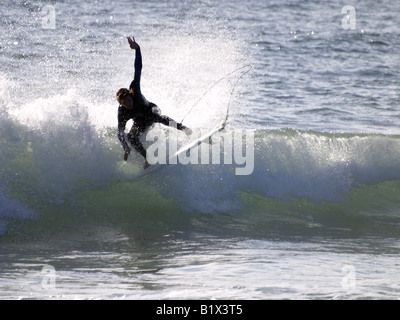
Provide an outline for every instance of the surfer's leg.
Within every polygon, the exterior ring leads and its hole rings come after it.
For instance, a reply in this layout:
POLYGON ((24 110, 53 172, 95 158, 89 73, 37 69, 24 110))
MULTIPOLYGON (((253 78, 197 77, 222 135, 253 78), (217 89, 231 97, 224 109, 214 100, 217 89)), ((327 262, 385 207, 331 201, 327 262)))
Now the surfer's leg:
POLYGON ((192 131, 181 123, 177 123, 176 121, 171 118, 167 116, 158 114, 154 114, 153 119, 153 121, 159 123, 169 126, 177 128, 178 130, 182 130, 186 132, 184 133, 190 134, 192 131))
POLYGON ((144 127, 138 126, 134 124, 131 129, 127 136, 130 143, 133 145, 137 152, 139 152, 146 160, 146 151, 143 146, 140 140, 140 135, 144 132, 146 128, 144 127))

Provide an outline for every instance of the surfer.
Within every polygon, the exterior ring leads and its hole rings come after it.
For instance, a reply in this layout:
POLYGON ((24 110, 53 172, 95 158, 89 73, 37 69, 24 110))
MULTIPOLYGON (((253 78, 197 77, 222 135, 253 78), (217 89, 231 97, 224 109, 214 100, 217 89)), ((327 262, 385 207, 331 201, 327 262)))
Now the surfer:
POLYGON ((171 126, 175 127, 179 130, 183 130, 188 135, 192 133, 191 129, 188 128, 168 117, 160 114, 160 110, 155 103, 147 101, 145 97, 142 94, 140 88, 140 82, 142 66, 142 59, 140 47, 132 36, 132 38, 127 37, 131 49, 135 50, 136 54, 134 66, 135 67, 134 78, 130 85, 129 90, 125 88, 121 88, 117 93, 117 100, 120 105, 118 109, 118 137, 125 151, 124 158, 125 162, 127 160, 131 150, 126 141, 125 135, 124 131, 125 131, 127 121, 133 119, 134 122, 132 127, 127 136, 128 140, 134 147, 145 159, 145 163, 144 168, 146 169, 149 165, 146 158, 146 152, 140 140, 140 135, 149 127, 155 123, 161 123, 167 126, 171 126))

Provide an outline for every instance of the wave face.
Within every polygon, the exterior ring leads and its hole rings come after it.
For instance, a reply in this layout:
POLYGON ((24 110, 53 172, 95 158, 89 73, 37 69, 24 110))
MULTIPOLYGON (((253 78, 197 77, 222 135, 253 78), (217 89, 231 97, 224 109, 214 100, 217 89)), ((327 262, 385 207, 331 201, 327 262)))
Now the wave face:
MULTIPOLYGON (((115 134, 115 129, 106 127, 100 130, 92 125, 90 111, 76 91, 70 90, 66 94, 38 100, 18 111, 3 107, 0 120, 1 168, 0 175, 1 231, 3 235, 11 228, 26 220, 52 219, 60 213, 66 221, 76 216, 105 217, 112 219, 120 214, 156 217, 166 213, 212 214, 221 213, 236 216, 254 215, 270 219, 271 215, 295 221, 299 214, 329 214, 331 219, 343 212, 352 216, 363 215, 398 216, 400 205, 398 196, 400 189, 400 137, 391 135, 365 134, 337 134, 287 129, 281 130, 254 130, 254 171, 249 175, 235 175, 236 164, 185 164, 167 165, 143 177, 135 177, 144 161, 134 154, 126 164, 122 159, 120 146, 115 134), (64 106, 62 115, 41 117, 39 113, 33 114, 32 107, 51 105, 60 100, 64 106), (24 118, 20 114, 31 115, 30 119, 25 121, 15 121, 24 118)), ((221 160, 227 151, 220 147, 221 160)))

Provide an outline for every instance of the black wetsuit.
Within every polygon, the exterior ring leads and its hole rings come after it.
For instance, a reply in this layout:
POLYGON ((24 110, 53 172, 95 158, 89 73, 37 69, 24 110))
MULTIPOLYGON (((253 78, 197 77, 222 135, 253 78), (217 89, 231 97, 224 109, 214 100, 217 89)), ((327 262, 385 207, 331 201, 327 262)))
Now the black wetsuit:
POLYGON ((154 123, 161 123, 165 125, 175 125, 179 131, 186 128, 168 117, 153 112, 153 108, 157 107, 154 103, 148 102, 141 92, 140 87, 140 82, 142 66, 142 57, 140 48, 136 49, 135 68, 134 78, 130 85, 130 89, 133 89, 134 93, 133 100, 133 109, 130 110, 120 105, 118 109, 118 137, 125 151, 128 147, 124 133, 127 121, 133 119, 134 123, 130 131, 127 136, 128 140, 141 155, 146 158, 146 152, 140 140, 140 135, 150 126, 154 123))

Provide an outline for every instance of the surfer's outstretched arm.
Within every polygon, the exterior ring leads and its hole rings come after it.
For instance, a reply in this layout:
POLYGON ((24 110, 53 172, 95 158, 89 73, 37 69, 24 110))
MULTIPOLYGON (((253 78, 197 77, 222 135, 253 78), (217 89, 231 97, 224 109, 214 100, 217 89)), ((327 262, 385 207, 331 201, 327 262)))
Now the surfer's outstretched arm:
POLYGON ((136 51, 136 54, 134 66, 135 67, 134 78, 130 85, 129 89, 133 89, 135 93, 139 95, 141 93, 140 90, 140 83, 142 67, 142 57, 140 47, 136 42, 134 38, 132 37, 133 38, 128 37, 128 40, 130 47, 136 51))
POLYGON ((131 150, 129 147, 125 137, 125 130, 127 121, 119 114, 118 117, 118 138, 125 152, 124 157, 125 162, 127 160, 131 150))

